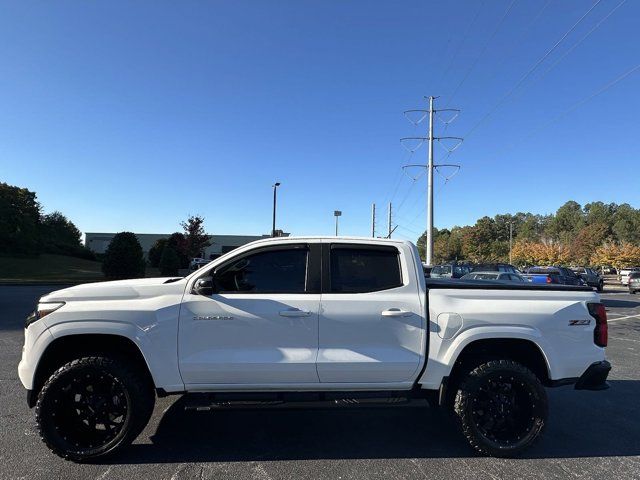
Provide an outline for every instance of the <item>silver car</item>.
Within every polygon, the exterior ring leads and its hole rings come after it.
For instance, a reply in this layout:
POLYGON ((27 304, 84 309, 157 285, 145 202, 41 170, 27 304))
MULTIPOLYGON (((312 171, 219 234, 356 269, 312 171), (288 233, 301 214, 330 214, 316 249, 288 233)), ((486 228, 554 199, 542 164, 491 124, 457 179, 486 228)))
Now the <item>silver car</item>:
POLYGON ((524 283, 528 281, 523 277, 517 273, 499 272, 490 271, 484 272, 472 272, 465 275, 460 279, 465 280, 494 280, 506 282, 519 283, 524 283))

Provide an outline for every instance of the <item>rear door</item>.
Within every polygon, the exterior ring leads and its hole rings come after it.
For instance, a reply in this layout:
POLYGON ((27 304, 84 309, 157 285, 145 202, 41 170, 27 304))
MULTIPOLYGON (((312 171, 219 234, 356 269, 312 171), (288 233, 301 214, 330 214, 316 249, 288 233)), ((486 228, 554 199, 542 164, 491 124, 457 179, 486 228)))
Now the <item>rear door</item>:
POLYGON ((320 244, 290 244, 259 248, 240 255, 217 267, 213 275, 216 290, 209 296, 186 292, 181 307, 178 346, 180 370, 186 385, 218 385, 311 384, 319 382, 315 364, 318 344, 318 314, 320 298, 320 244))
POLYGON ((348 243, 325 243, 323 247, 323 290, 319 323, 319 344, 317 368, 320 381, 324 383, 399 383, 411 381, 417 373, 426 344, 424 308, 421 302, 414 265, 395 246, 348 243))

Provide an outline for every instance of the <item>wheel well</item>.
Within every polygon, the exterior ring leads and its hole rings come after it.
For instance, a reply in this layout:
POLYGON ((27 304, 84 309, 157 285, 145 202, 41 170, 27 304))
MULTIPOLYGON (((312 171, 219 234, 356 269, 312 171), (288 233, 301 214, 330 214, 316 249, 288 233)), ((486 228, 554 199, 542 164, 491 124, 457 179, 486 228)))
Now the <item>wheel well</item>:
POLYGON ((494 359, 506 359, 515 361, 525 366, 535 374, 543 385, 550 385, 550 379, 547 365, 544 355, 538 346, 530 340, 509 338, 479 340, 472 342, 463 349, 458 356, 450 374, 444 385, 443 391, 439 402, 448 404, 453 401, 458 384, 463 377, 481 363, 494 359))
POLYGON ((65 336, 55 339, 47 348, 39 360, 34 379, 32 397, 35 401, 41 388, 54 371, 66 363, 75 359, 86 356, 101 355, 117 356, 133 363, 145 374, 151 388, 153 388, 154 383, 146 362, 138 346, 131 340, 124 336, 107 334, 79 334, 65 336))

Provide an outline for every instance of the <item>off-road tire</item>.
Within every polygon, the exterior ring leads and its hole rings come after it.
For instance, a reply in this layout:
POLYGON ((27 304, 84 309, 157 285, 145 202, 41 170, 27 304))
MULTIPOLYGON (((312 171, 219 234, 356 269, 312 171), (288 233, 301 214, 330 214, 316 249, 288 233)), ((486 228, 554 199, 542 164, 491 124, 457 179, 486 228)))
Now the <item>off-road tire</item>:
POLYGON ((509 457, 516 456, 532 445, 540 436, 545 426, 548 415, 548 402, 545 389, 535 374, 521 364, 511 360, 492 360, 481 364, 469 372, 459 384, 454 401, 454 411, 463 434, 474 449, 484 455, 500 457, 509 457), (502 425, 511 421, 504 419, 504 403, 511 403, 505 410, 517 412, 510 418, 516 417, 521 426, 511 428, 505 427, 498 439, 493 433, 487 433, 486 425, 502 425), (491 392, 497 389, 509 392, 508 394, 498 393, 499 402, 486 399, 495 398, 491 392), (505 402, 503 398, 514 398, 518 399, 505 402), (497 411, 497 417, 489 413, 497 411))
POLYGON ((76 359, 62 366, 51 375, 40 391, 36 405, 36 419, 39 435, 49 449, 62 458, 76 462, 87 462, 113 454, 131 443, 144 429, 153 411, 155 400, 155 393, 147 375, 134 365, 122 358, 103 356, 90 356, 76 359), (97 425, 95 417, 83 421, 73 402, 85 401, 82 408, 90 415, 95 414, 97 409, 119 408, 125 412, 117 418, 123 417, 117 424, 109 419, 97 425), (109 394, 93 395, 97 400, 89 407, 83 407, 89 400, 82 400, 101 388, 110 388, 109 394), (113 437, 92 444, 91 436, 99 436, 103 430, 103 435, 113 435, 113 437), (59 420, 64 416, 69 417, 76 424, 75 428, 71 426, 71 421, 67 422, 59 420), (108 429, 106 423, 119 426, 108 429), (81 439, 86 445, 79 445, 75 442, 81 439), (94 423, 94 428, 90 427, 90 421, 94 423), (79 393, 75 393, 74 387, 79 393))

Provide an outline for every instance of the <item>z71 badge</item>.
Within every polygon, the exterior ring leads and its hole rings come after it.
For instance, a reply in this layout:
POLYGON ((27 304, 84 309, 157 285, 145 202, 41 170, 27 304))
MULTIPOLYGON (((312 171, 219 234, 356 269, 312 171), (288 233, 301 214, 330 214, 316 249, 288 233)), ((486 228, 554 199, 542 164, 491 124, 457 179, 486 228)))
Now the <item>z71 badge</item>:
POLYGON ((573 326, 588 325, 590 324, 590 320, 570 320, 569 322, 569 326, 573 326))

